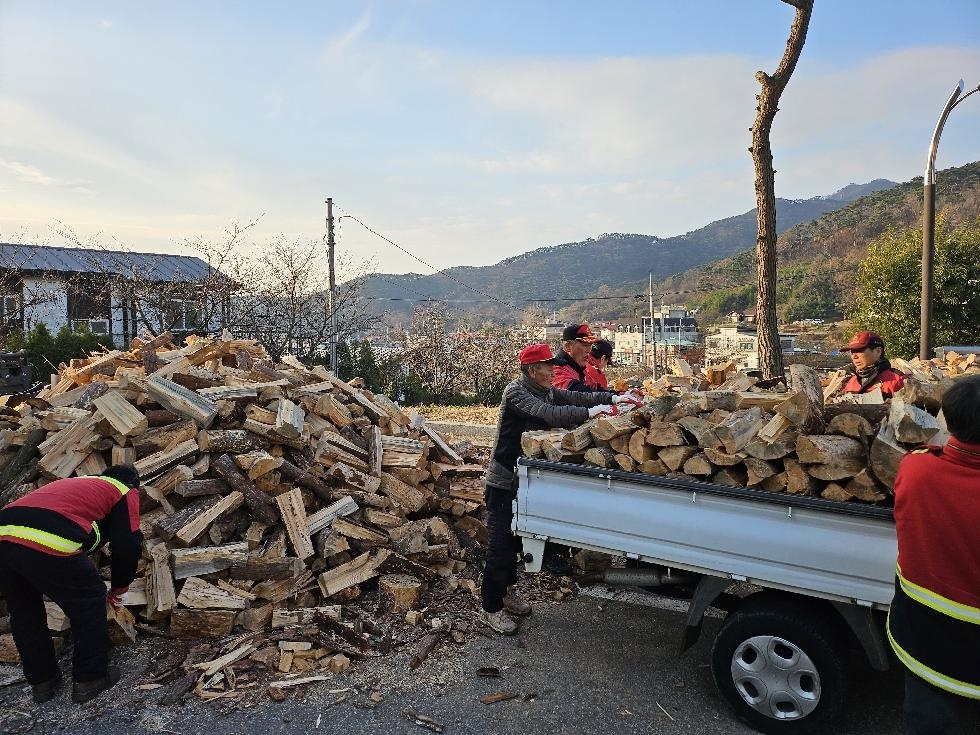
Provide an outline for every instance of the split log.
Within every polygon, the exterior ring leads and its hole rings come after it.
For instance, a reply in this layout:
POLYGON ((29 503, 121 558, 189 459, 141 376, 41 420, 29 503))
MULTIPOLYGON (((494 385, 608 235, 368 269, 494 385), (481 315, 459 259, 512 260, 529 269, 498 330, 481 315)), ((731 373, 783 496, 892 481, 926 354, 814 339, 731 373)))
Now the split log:
POLYGON ((275 498, 288 538, 296 556, 304 560, 314 554, 314 550, 307 521, 302 493, 298 488, 294 488, 290 491, 279 495, 275 498))
POLYGON ((148 422, 145 416, 124 398, 119 391, 111 391, 100 397, 96 398, 92 402, 99 412, 112 426, 115 431, 122 436, 131 437, 146 432, 148 428, 148 422))
POLYGON ((171 635, 177 638, 217 638, 230 635, 234 625, 236 614, 234 610, 205 610, 180 608, 172 611, 170 618, 170 629, 171 635))
POLYGON ((595 441, 609 441, 615 437, 625 434, 632 433, 637 427, 628 413, 615 416, 602 416, 597 419, 590 430, 592 436, 595 441))
POLYGON ((729 467, 742 464, 745 458, 743 454, 730 454, 726 452, 706 447, 703 451, 708 460, 714 465, 724 467, 729 467))
POLYGON ((298 405, 287 399, 284 398, 279 401, 275 425, 275 429, 276 433, 288 439, 296 439, 302 434, 305 415, 304 410, 298 405))
POLYGON ((820 485, 819 481, 809 474, 800 462, 793 458, 787 457, 784 461, 784 467, 787 477, 787 492, 791 494, 804 495, 808 496, 815 494, 820 485))
POLYGON ((283 580, 295 580, 303 571, 305 566, 302 560, 294 557, 267 558, 253 555, 246 557, 244 561, 233 564, 228 571, 231 579, 272 581, 283 580))
POLYGON ((711 481, 716 484, 737 487, 745 487, 747 483, 747 476, 746 472, 743 468, 735 467, 724 467, 717 472, 711 477, 711 481))
POLYGON ((685 462, 700 451, 699 447, 685 446, 671 446, 660 449, 658 453, 659 459, 672 471, 679 471, 685 462))
POLYGON ((866 502, 877 503, 885 500, 887 496, 880 485, 867 468, 864 468, 851 478, 845 486, 845 488, 853 497, 866 502))
POLYGON ((229 454, 223 454, 212 463, 214 470, 218 472, 232 488, 242 494, 255 519, 267 524, 272 525, 278 522, 279 516, 271 500, 248 479, 238 468, 229 454))
POLYGON ((621 470, 627 472, 634 472, 638 463, 628 454, 617 453, 615 456, 616 463, 621 470))
POLYGON ((789 366, 790 383, 794 391, 800 392, 804 394, 809 405, 807 415, 802 419, 802 423, 796 423, 807 433, 820 433, 823 429, 823 389, 816 371, 808 366, 800 364, 794 364, 789 366))
POLYGON ((863 460, 866 456, 865 446, 859 441, 846 436, 832 435, 801 435, 796 441, 796 453, 798 461, 804 464, 815 463, 830 464, 841 463, 847 460, 863 460))
POLYGON ((729 454, 734 454, 743 448, 755 437, 765 424, 762 418, 761 410, 757 407, 748 409, 738 410, 732 413, 713 430, 722 443, 729 454))
POLYGON ((338 462, 326 470, 325 474, 330 478, 348 487, 367 493, 375 493, 380 489, 382 482, 382 478, 380 475, 376 477, 371 475, 366 474, 342 462, 338 462))
POLYGON ((174 488, 174 492, 178 495, 185 498, 212 495, 222 495, 230 491, 230 487, 223 479, 189 479, 177 483, 174 488))
POLYGON ((656 448, 646 442, 647 429, 639 429, 630 436, 628 447, 628 452, 630 456, 635 462, 640 464, 657 458, 657 452, 656 448))
POLYGON ((667 475, 670 470, 666 464, 659 459, 653 459, 643 462, 637 466, 637 471, 646 474, 661 476, 667 475))
POLYGON ((409 514, 420 511, 428 502, 428 496, 419 489, 408 485, 386 472, 382 472, 380 485, 378 491, 393 500, 409 514))
POLYGON ((177 603, 189 608, 209 609, 242 610, 246 608, 247 604, 245 599, 231 594, 224 590, 197 577, 189 577, 185 582, 177 599, 177 603))
POLYGON ((710 476, 716 471, 716 467, 710 463, 702 450, 691 457, 684 462, 683 471, 685 474, 697 476, 710 476))
POLYGON ((409 575, 399 574, 392 574, 379 577, 379 598, 381 610, 398 613, 403 613, 417 608, 421 601, 421 597, 424 591, 424 584, 418 579, 409 575))
POLYGON ((850 501, 853 497, 851 493, 847 491, 845 487, 836 482, 829 482, 820 492, 820 497, 830 500, 840 502, 845 502, 850 501))
POLYGON ((783 471, 775 474, 762 480, 760 487, 765 490, 771 492, 784 492, 787 490, 788 482, 787 473, 783 471))
POLYGON ((145 382, 146 392, 163 407, 185 418, 193 420, 200 428, 208 428, 217 417, 217 410, 212 403, 195 392, 163 377, 159 377, 159 372, 145 382))
POLYGON ((133 465, 143 479, 151 478, 178 464, 183 462, 197 454, 199 450, 196 440, 187 440, 170 449, 154 453, 136 461, 133 465))
POLYGON ((243 454, 234 455, 233 459, 235 463, 246 475, 249 479, 254 481, 278 469, 282 463, 282 459, 274 456, 263 450, 257 450, 243 454))
POLYGON ((616 466, 616 452, 609 447, 591 447, 585 451, 584 456, 585 462, 603 468, 608 468, 616 466))
POLYGON ((935 417, 924 410, 908 403, 901 398, 896 397, 891 402, 891 406, 888 418, 888 423, 892 428, 896 441, 911 444, 921 444, 926 442, 939 431, 939 425, 935 417))
POLYGON ((190 420, 180 420, 148 431, 132 439, 131 443, 136 452, 136 459, 141 459, 153 454, 165 451, 169 448, 187 441, 197 439, 198 431, 196 424, 190 420))
POLYGON ((348 563, 329 570, 319 575, 317 579, 321 591, 325 597, 329 597, 351 587, 362 583, 378 575, 378 568, 390 552, 384 549, 376 549, 365 553, 348 563))
POLYGON ((866 460, 862 458, 842 458, 828 463, 808 464, 805 469, 809 474, 818 479, 826 481, 839 481, 851 478, 866 468, 866 460))
POLYGON ((215 453, 221 453, 242 454, 267 448, 268 443, 260 437, 248 431, 240 429, 231 429, 229 430, 201 430, 196 436, 199 448, 204 452, 215 453))
POLYGON ((875 430, 867 419, 857 413, 840 413, 832 418, 827 424, 826 434, 836 434, 853 438, 866 444, 874 436, 875 430))
POLYGON ((651 419, 646 435, 646 441, 653 446, 658 447, 679 446, 683 446, 687 444, 681 425, 655 419, 651 419))
POLYGON ((170 553, 173 564, 173 577, 178 580, 196 576, 201 576, 228 569, 235 565, 244 563, 248 552, 248 545, 245 541, 222 544, 217 546, 195 547, 180 549, 173 549, 170 553))
POLYGON ((757 434, 757 437, 746 445, 743 450, 747 454, 754 458, 769 461, 783 458, 791 454, 795 449, 796 437, 786 438, 773 441, 765 441, 760 439, 757 434))
POLYGON ((594 422, 588 422, 565 433, 561 440, 561 446, 566 449, 573 452, 583 451, 593 445, 593 440, 591 430, 594 422))
POLYGON ((332 504, 306 517, 306 523, 309 535, 315 534, 327 527, 338 518, 349 515, 355 512, 359 509, 357 503, 349 496, 345 496, 332 504))
POLYGON ((900 446, 895 438, 894 431, 890 424, 884 422, 872 443, 869 454, 870 458, 869 465, 874 475, 886 488, 889 492, 893 492, 895 479, 900 461, 907 454, 907 450, 900 446))

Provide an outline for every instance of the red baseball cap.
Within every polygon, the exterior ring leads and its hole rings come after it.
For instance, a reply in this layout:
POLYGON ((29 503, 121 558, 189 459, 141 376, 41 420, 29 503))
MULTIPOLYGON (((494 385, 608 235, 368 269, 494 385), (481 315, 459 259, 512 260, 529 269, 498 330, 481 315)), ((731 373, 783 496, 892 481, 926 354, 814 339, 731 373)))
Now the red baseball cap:
POLYGON ((595 337, 591 331, 588 324, 581 324, 573 323, 568 325, 563 329, 562 336, 562 341, 569 341, 576 340, 591 344, 597 342, 599 338, 595 337))
POLYGON ((519 354, 520 365, 529 365, 539 363, 545 363, 554 364, 556 359, 552 353, 550 346, 546 344, 541 343, 530 345, 524 348, 519 354))
POLYGON ((855 334, 847 345, 841 349, 842 351, 863 350, 867 348, 873 348, 877 347, 884 348, 884 343, 883 339, 879 334, 869 331, 863 331, 855 334))

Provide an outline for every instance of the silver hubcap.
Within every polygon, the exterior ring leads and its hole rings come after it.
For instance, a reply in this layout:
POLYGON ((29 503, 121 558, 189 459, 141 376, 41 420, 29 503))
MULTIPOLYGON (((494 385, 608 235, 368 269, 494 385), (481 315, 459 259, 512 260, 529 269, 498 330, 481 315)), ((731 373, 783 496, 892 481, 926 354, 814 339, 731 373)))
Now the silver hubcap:
POLYGON ((731 674, 737 691, 747 704, 764 715, 779 720, 798 720, 812 713, 818 705, 821 693, 819 675, 813 662, 807 654, 790 641, 774 636, 755 636, 742 642, 732 655, 731 674))

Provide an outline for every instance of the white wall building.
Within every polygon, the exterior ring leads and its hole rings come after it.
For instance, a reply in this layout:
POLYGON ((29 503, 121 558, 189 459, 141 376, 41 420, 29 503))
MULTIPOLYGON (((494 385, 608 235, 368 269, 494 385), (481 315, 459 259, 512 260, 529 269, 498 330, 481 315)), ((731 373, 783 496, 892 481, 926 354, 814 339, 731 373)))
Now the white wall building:
MULTIPOLYGON (((728 325, 720 327, 719 332, 708 336, 705 341, 706 347, 706 363, 710 365, 724 364, 730 360, 734 361, 737 367, 744 369, 754 370, 759 368, 758 336, 754 328, 748 328, 742 325, 728 325)), ((794 335, 779 334, 781 350, 785 354, 791 354, 796 348, 794 335)))

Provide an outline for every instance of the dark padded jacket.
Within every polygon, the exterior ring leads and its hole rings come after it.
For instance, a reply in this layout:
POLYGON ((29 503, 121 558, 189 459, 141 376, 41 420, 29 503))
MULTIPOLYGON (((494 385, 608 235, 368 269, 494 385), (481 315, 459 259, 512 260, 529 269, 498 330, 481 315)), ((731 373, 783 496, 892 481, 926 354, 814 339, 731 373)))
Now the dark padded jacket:
POLYGON ((554 388, 544 389, 525 375, 505 386, 498 419, 498 430, 486 478, 487 485, 507 490, 511 489, 516 476, 515 470, 517 459, 521 454, 521 436, 525 431, 552 428, 573 428, 588 420, 588 408, 610 402, 610 393, 570 391, 554 388))

